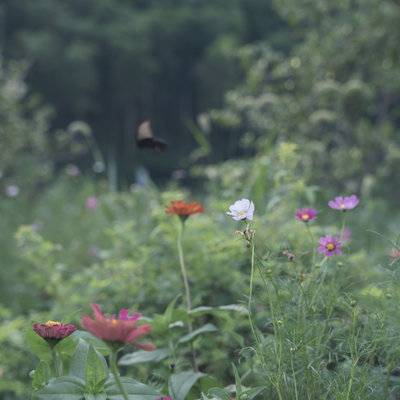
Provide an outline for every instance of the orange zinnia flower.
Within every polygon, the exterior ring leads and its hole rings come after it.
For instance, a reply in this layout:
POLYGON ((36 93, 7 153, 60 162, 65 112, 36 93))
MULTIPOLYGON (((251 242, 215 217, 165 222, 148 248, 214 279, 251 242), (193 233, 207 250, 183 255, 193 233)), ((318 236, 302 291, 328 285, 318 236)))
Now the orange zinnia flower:
POLYGON ((204 209, 201 203, 197 202, 187 203, 184 201, 181 200, 177 201, 172 201, 168 207, 166 209, 166 213, 170 214, 174 214, 184 219, 194 214, 200 213, 204 213, 204 209))

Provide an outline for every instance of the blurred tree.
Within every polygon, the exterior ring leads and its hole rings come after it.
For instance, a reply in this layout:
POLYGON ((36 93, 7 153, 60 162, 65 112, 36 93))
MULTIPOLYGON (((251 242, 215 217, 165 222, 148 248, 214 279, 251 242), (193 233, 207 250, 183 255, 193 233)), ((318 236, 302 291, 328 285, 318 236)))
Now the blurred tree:
POLYGON ((255 41, 272 34, 282 21, 271 8, 271 3, 258 0, 139 0, 134 2, 125 0, 50 0, 22 1, 3 0, 4 40, 4 53, 6 57, 28 60, 31 64, 27 80, 35 91, 56 109, 55 127, 63 127, 72 120, 81 119, 89 123, 107 161, 110 174, 122 177, 126 181, 131 181, 135 164, 144 164, 151 167, 158 177, 168 177, 172 169, 185 165, 182 160, 193 146, 194 141, 187 129, 187 122, 195 120, 197 115, 211 106, 220 106, 223 92, 239 79, 237 66, 231 56, 244 41, 255 41), (134 129, 144 118, 151 118, 157 132, 170 142, 171 152, 164 155, 137 154, 134 149, 134 129))
POLYGON ((328 0, 310 1, 285 0, 276 3, 276 9, 302 40, 294 46, 289 56, 273 50, 265 44, 244 47, 239 54, 246 78, 237 89, 226 94, 226 108, 211 114, 219 127, 216 132, 229 132, 230 136, 237 138, 244 132, 242 139, 242 151, 252 154, 256 151, 264 152, 271 144, 285 140, 295 141, 302 150, 302 166, 305 176, 310 176, 313 182, 331 188, 398 198, 400 158, 400 49, 398 45, 400 38, 400 4, 391 0, 344 0, 333 2, 328 0))

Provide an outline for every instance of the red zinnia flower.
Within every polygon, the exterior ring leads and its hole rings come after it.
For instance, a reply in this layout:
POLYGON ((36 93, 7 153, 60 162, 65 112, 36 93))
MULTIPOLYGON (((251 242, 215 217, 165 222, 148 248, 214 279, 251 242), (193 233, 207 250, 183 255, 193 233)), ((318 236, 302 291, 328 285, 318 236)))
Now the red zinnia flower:
POLYGON ((65 338, 72 334, 76 330, 76 326, 72 324, 65 324, 55 321, 50 320, 45 323, 37 323, 33 324, 33 329, 38 335, 47 340, 60 340, 65 338))
POLYGON ((121 309, 117 318, 113 315, 109 317, 105 317, 98 304, 93 304, 92 309, 94 314, 94 318, 87 316, 83 316, 81 320, 82 325, 84 328, 95 336, 105 341, 116 342, 126 344, 132 344, 139 348, 149 351, 155 350, 155 346, 151 343, 138 343, 137 340, 151 331, 151 326, 147 324, 137 326, 137 322, 141 317, 141 313, 134 313, 131 317, 127 309, 121 309))
POLYGON ((166 208, 166 213, 169 214, 174 214, 180 216, 178 217, 186 218, 194 214, 200 213, 204 213, 204 208, 201 203, 197 202, 186 203, 185 201, 179 200, 177 201, 171 201, 170 205, 166 208))

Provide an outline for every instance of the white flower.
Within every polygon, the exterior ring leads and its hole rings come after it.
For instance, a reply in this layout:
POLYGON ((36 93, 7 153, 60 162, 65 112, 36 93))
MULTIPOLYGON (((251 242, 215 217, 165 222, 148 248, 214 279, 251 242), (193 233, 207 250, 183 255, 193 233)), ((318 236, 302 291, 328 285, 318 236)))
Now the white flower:
POLYGON ((230 215, 233 219, 237 221, 244 220, 252 220, 255 208, 253 202, 247 199, 243 199, 236 201, 234 204, 229 207, 229 212, 227 212, 227 215, 230 215))
POLYGON ((12 198, 18 196, 18 195, 20 191, 19 187, 17 185, 11 184, 6 187, 5 190, 7 196, 12 198))

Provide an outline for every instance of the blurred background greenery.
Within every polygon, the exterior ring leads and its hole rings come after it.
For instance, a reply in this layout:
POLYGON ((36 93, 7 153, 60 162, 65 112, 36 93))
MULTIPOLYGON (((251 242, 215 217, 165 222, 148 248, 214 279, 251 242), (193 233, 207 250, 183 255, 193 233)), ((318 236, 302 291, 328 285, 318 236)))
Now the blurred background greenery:
MULTIPOLYGON (((376 276, 378 267, 387 263, 391 244, 367 231, 368 227, 395 241, 399 233, 400 155, 400 3, 396 0, 153 0, 0 0, 0 209, 2 224, 0 235, 0 316, 1 320, 0 395, 5 399, 26 398, 32 360, 24 350, 22 331, 34 319, 75 318, 95 300, 111 308, 129 305, 142 309, 146 314, 159 313, 182 290, 174 245, 175 225, 163 210, 170 199, 193 196, 206 204, 206 215, 191 220, 185 243, 196 305, 209 304, 219 305, 242 302, 247 268, 241 245, 232 234, 235 227, 223 214, 229 204, 238 197, 252 197, 260 216, 259 241, 277 250, 300 246, 305 239, 291 219, 296 207, 303 205, 323 206, 331 195, 357 193, 363 202, 353 223, 356 248, 352 263, 376 276), (137 149, 134 131, 144 119, 151 119, 155 134, 170 143, 165 153, 137 149), (85 202, 93 195, 97 201, 93 208, 85 202)), ((244 343, 237 333, 247 322, 226 319, 218 347, 204 343, 205 368, 225 380, 226 347, 233 357, 244 343)), ((335 221, 323 212, 320 219, 328 231, 335 221)))

